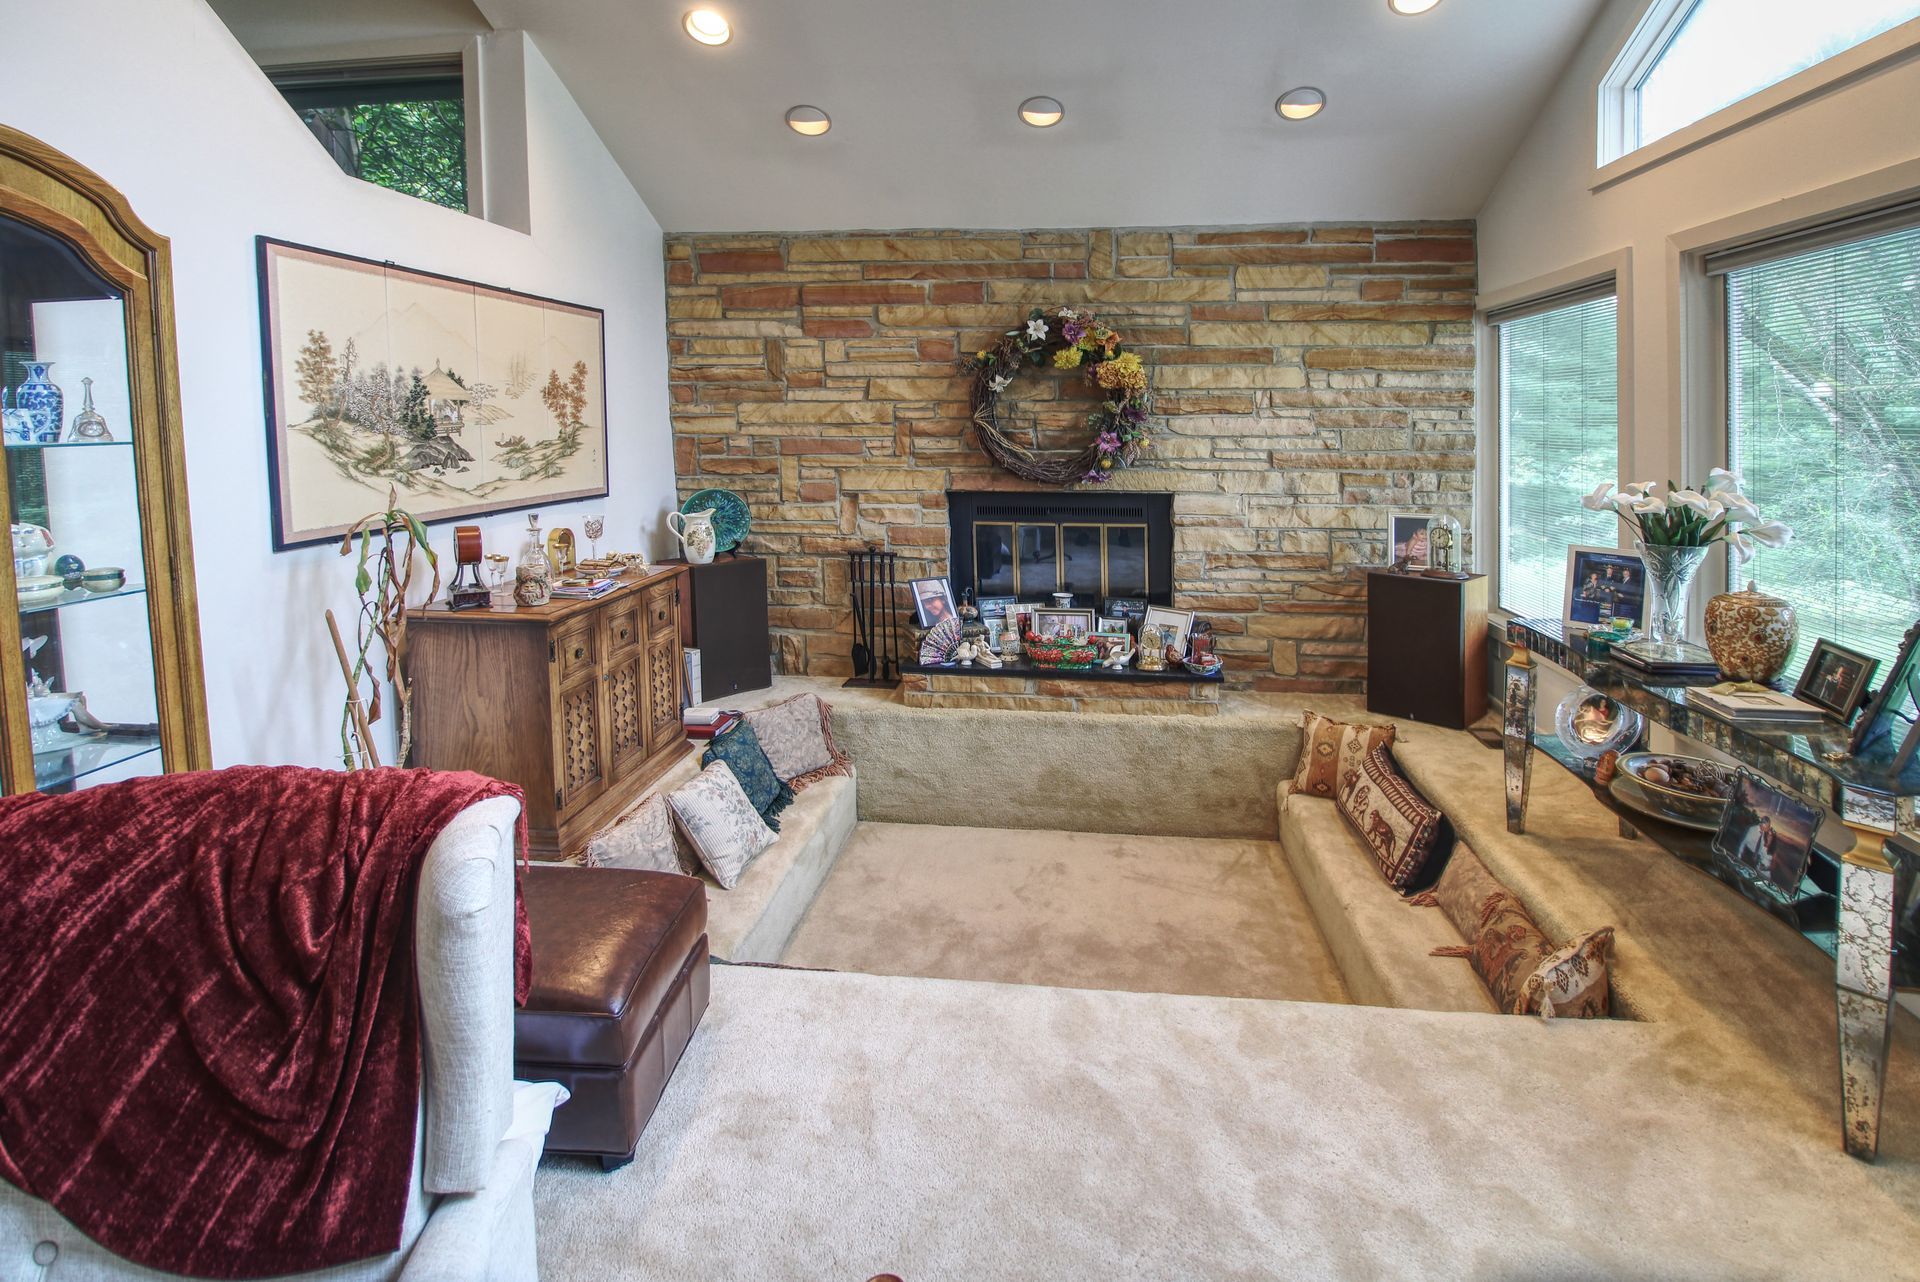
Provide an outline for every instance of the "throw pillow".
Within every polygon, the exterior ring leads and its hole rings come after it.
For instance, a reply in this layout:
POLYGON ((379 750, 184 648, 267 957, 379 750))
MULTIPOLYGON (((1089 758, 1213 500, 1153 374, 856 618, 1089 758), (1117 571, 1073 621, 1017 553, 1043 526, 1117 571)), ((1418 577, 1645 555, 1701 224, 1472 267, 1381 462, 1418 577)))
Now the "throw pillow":
POLYGON ((703 768, 722 761, 726 764, 762 819, 775 831, 779 829, 778 815, 794 800, 793 790, 778 776, 761 745, 752 724, 743 719, 712 740, 702 759, 703 768))
POLYGON ((1362 758, 1359 768, 1345 775, 1336 802, 1341 815, 1370 850, 1389 885, 1403 891, 1422 881, 1439 852, 1444 815, 1429 803, 1399 774, 1386 747, 1375 747, 1362 758))
POLYGON ((851 761, 837 749, 831 734, 831 706, 814 694, 805 693, 765 708, 749 711, 745 715, 777 776, 797 792, 827 776, 852 774, 851 761))
POLYGON ((1543 1018, 1606 1018, 1609 1014, 1609 960, 1614 941, 1614 928, 1604 927, 1581 935, 1547 958, 1522 984, 1514 1014, 1538 1013, 1543 1018))
POLYGON ((613 867, 697 875, 700 866, 697 859, 677 834, 669 805, 663 795, 653 794, 624 815, 610 828, 594 837, 586 848, 586 864, 591 867, 613 867))
POLYGON ((669 807, 701 862, 723 889, 732 889, 748 865, 778 838, 765 823, 725 762, 708 764, 699 776, 667 796, 669 807))
POLYGON ((1347 773, 1357 770, 1364 756, 1375 748, 1392 746, 1396 729, 1390 725, 1360 725, 1337 722, 1308 711, 1303 714, 1301 751, 1292 785, 1293 792, 1329 799, 1335 798, 1347 773))

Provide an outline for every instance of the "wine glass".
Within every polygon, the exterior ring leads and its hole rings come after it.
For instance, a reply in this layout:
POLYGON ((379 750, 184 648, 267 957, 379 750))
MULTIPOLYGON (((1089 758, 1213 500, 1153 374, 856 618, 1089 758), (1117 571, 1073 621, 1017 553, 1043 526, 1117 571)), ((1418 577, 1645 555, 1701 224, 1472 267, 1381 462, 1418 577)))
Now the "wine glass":
POLYGON ((597 547, 597 540, 604 531, 604 517, 600 515, 589 515, 583 519, 583 529, 590 542, 590 554, 594 560, 598 560, 597 547))

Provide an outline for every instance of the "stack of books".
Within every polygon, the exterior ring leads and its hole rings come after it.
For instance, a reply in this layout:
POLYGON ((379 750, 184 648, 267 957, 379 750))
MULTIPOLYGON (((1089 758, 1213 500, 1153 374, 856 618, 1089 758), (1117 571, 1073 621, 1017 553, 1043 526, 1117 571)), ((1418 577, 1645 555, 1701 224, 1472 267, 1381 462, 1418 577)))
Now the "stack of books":
POLYGON ((1678 682, 1702 679, 1719 679, 1719 667, 1705 648, 1687 643, 1663 648, 1648 640, 1642 639, 1612 646, 1608 656, 1629 670, 1650 677, 1671 678, 1678 682))
POLYGON ((552 590, 552 596, 570 599, 595 599, 619 587, 618 580, 611 578, 585 579, 570 578, 557 581, 552 590))
POLYGON ((683 723, 688 738, 698 740, 710 740, 729 729, 740 720, 741 714, 734 710, 698 709, 688 708, 683 713, 683 723))
POLYGON ((1727 683, 1723 686, 1692 688, 1687 693, 1688 704, 1733 721, 1818 721, 1826 715, 1824 709, 1781 692, 1747 683, 1727 683))

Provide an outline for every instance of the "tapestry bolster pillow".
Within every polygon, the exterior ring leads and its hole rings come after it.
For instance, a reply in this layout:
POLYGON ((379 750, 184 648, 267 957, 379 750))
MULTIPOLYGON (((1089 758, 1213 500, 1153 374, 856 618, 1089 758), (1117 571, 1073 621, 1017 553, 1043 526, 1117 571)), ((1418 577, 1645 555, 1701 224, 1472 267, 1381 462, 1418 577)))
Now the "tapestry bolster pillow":
POLYGON ((1336 797, 1347 774, 1357 770, 1366 754, 1376 748, 1392 746, 1396 729, 1390 725, 1359 725, 1337 722, 1308 711, 1303 714, 1301 751, 1292 784, 1293 792, 1332 800, 1336 797))
POLYGON ((700 865, 690 849, 676 832, 671 810, 664 795, 654 794, 649 796, 607 830, 595 836, 586 847, 586 864, 591 867, 613 867, 697 875, 700 865))
POLYGON ((1470 847, 1458 845, 1432 892, 1413 901, 1439 907, 1463 938, 1471 941, 1467 946, 1435 950, 1437 954, 1466 957, 1487 987, 1499 1011, 1512 1014, 1540 1013, 1543 1018, 1605 1018, 1609 1013, 1609 960, 1615 935, 1612 926, 1588 932, 1556 951, 1518 898, 1492 875, 1470 847))
POLYGON ((708 764, 696 778, 667 796, 674 817, 703 865, 722 889, 732 889, 750 863, 777 840, 776 833, 765 824, 725 761, 708 764))
POLYGON ((1403 891, 1421 882, 1441 850, 1442 837, 1446 832, 1444 815, 1427 801, 1399 773, 1386 747, 1375 747, 1362 758, 1359 768, 1345 775, 1335 803, 1341 815, 1369 849, 1390 886, 1403 891))
POLYGON ((778 776, 761 745, 752 724, 744 719, 713 739, 702 758, 703 767, 724 761, 767 827, 777 831, 779 827, 778 816, 794 799, 793 790, 778 776))
POLYGON ((835 745, 831 731, 831 706, 812 693, 804 693, 765 708, 748 711, 743 719, 751 726, 776 775, 797 792, 827 776, 852 774, 851 762, 835 745))

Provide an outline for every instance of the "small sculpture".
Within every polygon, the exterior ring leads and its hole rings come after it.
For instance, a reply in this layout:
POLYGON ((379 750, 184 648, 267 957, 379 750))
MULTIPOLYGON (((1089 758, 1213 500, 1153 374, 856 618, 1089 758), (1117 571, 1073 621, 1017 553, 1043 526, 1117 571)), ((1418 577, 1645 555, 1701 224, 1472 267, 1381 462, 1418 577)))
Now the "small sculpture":
POLYGON ((991 647, 985 647, 978 653, 978 659, 983 666, 992 669, 997 669, 1003 666, 1003 662, 999 656, 995 654, 991 647))
POLYGON ((1119 643, 1111 648, 1100 664, 1103 668, 1118 671, 1128 669, 1136 653, 1131 637, 1119 639, 1119 643))
POLYGON ((962 640, 955 650, 953 655, 954 659, 960 666, 971 667, 975 659, 981 651, 981 647, 969 640, 962 640))

